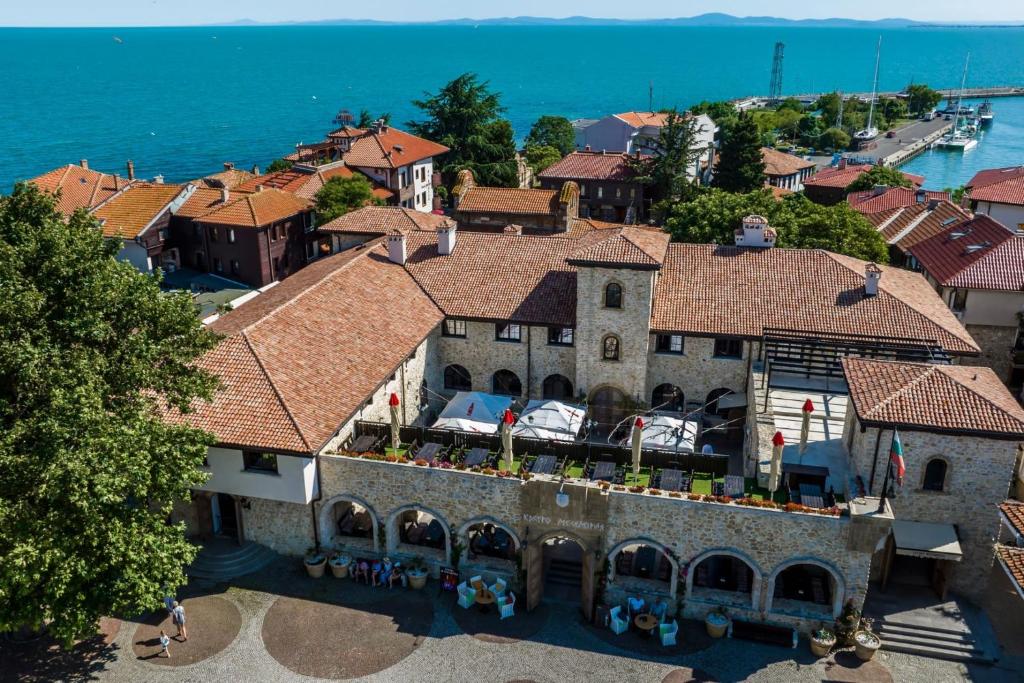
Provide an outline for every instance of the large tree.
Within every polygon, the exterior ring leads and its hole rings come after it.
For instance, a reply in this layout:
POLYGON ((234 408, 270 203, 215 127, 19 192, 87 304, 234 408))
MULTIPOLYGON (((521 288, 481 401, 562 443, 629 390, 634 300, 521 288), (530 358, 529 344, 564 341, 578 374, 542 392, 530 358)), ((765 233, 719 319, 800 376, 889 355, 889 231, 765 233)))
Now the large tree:
POLYGON ((519 181, 515 158, 516 148, 511 124, 500 116, 504 111, 498 94, 491 91, 487 82, 480 82, 476 74, 464 73, 441 88, 436 94, 426 93, 424 99, 412 102, 426 114, 425 120, 408 122, 408 126, 413 133, 447 146, 451 150, 441 158, 440 166, 443 182, 450 187, 454 183, 458 172, 465 168, 472 170, 477 183, 482 185, 515 187, 519 181))
POLYGON ((818 248, 877 262, 888 262, 888 253, 885 241, 866 219, 844 203, 828 207, 814 204, 798 193, 779 200, 775 199, 769 190, 762 189, 746 194, 732 193, 713 188, 690 202, 674 204, 664 224, 674 242, 733 244, 735 230, 740 227, 745 216, 756 214, 766 217, 778 235, 777 245, 781 247, 818 248))
POLYGON ((525 160, 536 175, 561 160, 562 156, 558 149, 550 146, 541 146, 527 145, 524 151, 525 160))
POLYGON ((862 174, 845 189, 847 193, 867 190, 880 185, 891 187, 909 187, 913 184, 902 172, 894 168, 877 165, 862 174))
POLYGON ((729 192, 748 193, 763 187, 765 180, 765 168, 761 148, 761 141, 756 122, 746 113, 742 113, 727 130, 723 131, 717 167, 713 185, 729 192))
POLYGON ((526 146, 553 147, 563 156, 567 155, 574 151, 576 146, 575 139, 575 132, 570 121, 566 118, 561 116, 541 116, 533 125, 525 140, 526 146))
POLYGON ((64 643, 94 633, 100 616, 139 613, 159 605, 167 590, 185 583, 183 566, 194 558, 197 549, 185 539, 183 524, 167 524, 172 502, 188 500, 190 488, 205 481, 200 468, 212 438, 205 432, 161 420, 164 405, 186 411, 193 400, 211 397, 217 379, 196 368, 193 360, 216 344, 216 338, 201 326, 188 293, 164 294, 157 275, 142 275, 128 263, 114 259, 122 241, 104 239, 95 219, 80 211, 65 222, 50 196, 21 183, 10 196, 0 198, 0 558, 0 631, 45 626, 64 643))
POLYGON ((914 114, 921 115, 933 109, 942 100, 942 95, 939 91, 935 90, 924 84, 919 84, 915 85, 909 85, 906 90, 908 96, 907 100, 909 111, 914 114))
POLYGON ((662 206, 672 202, 685 200, 691 197, 696 191, 692 181, 696 163, 705 150, 698 146, 699 123, 696 117, 680 114, 674 110, 670 110, 656 140, 650 145, 646 156, 631 157, 628 163, 636 176, 636 180, 650 187, 649 195, 656 204, 654 211, 656 220, 663 216, 662 206))
POLYGON ((366 177, 359 173, 355 173, 351 176, 345 177, 334 176, 327 181, 315 195, 315 207, 319 224, 324 224, 354 210, 370 204, 374 201, 372 185, 366 177))
POLYGON ((273 173, 290 170, 293 164, 289 161, 283 158, 279 158, 272 161, 268 166, 265 173, 273 173))

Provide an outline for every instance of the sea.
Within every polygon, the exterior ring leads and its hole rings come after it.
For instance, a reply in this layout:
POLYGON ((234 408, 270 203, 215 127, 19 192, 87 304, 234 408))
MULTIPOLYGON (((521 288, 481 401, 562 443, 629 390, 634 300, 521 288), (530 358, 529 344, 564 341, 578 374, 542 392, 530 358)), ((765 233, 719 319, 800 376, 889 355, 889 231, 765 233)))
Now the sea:
MULTIPOLYGON (((826 91, 870 91, 877 38, 882 37, 880 89, 897 90, 912 82, 948 89, 958 85, 965 56, 970 53, 969 86, 1024 85, 1024 28, 909 28, 904 29, 621 26, 325 26, 321 25, 164 28, 0 29, 0 189, 62 164, 87 159, 93 168, 120 173, 131 158, 141 178, 161 174, 169 181, 184 181, 220 170, 224 162, 261 167, 293 150, 296 143, 322 140, 340 109, 386 114, 399 126, 422 115, 412 102, 463 72, 475 72, 497 92, 520 139, 537 117, 547 114, 581 118, 767 93, 775 42, 784 42, 783 90, 787 93, 826 91)), ((914 160, 906 169, 927 174, 929 187, 960 185, 978 168, 1024 163, 1024 99, 995 100, 996 122, 976 149, 963 157, 935 151, 914 160)))

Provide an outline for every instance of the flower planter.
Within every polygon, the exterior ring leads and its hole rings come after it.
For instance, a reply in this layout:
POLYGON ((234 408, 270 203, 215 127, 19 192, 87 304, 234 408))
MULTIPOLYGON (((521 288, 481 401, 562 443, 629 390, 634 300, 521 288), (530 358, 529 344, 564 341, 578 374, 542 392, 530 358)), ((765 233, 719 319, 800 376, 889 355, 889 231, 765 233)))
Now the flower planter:
POLYGON ((865 661, 871 660, 881 645, 880 638, 875 634, 869 631, 857 631, 854 637, 856 655, 860 660, 865 661))
POLYGON ((309 557, 308 555, 304 560, 304 565, 308 574, 312 578, 320 578, 324 575, 327 562, 327 558, 322 555, 309 557))
POLYGON ((729 622, 728 617, 722 614, 715 612, 711 612, 705 618, 705 624, 708 635, 713 638, 722 638, 725 634, 727 630, 729 622))
POLYGON ((836 642, 834 638, 830 640, 823 640, 812 637, 810 640, 810 648, 812 652, 816 657, 821 658, 828 656, 832 648, 836 642))
POLYGON ((418 590, 425 587, 427 576, 426 570, 420 569, 412 569, 407 572, 408 584, 410 588, 418 590))
POLYGON ((346 555, 342 555, 330 560, 329 563, 333 576, 337 578, 346 578, 349 573, 349 569, 351 562, 351 557, 346 555))

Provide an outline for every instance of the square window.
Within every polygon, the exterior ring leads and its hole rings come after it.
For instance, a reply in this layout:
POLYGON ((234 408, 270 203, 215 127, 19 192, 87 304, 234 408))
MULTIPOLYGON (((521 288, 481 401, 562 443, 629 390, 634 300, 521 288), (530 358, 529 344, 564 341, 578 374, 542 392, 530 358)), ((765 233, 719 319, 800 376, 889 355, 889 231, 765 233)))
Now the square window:
POLYGON ((278 466, 276 454, 271 453, 248 451, 243 452, 244 469, 247 471, 252 471, 264 473, 278 473, 278 466))
POLYGON ((209 232, 210 240, 214 242, 218 242, 218 230, 216 226, 210 226, 209 232))
POLYGON ((445 319, 443 323, 442 332, 442 336, 448 337, 463 338, 467 337, 466 325, 466 321, 453 319, 445 319))
POLYGON ((656 350, 658 353, 679 354, 683 354, 684 348, 684 339, 682 335, 666 335, 658 334, 656 341, 656 350))
POLYGON ((521 326, 517 324, 507 323, 505 324, 496 324, 495 329, 495 337, 497 341, 519 342, 521 339, 521 326))
POLYGON ((714 344, 714 356, 721 358, 742 358, 742 342, 740 339, 724 338, 716 338, 714 344))
POLYGON ((574 328, 570 327, 548 327, 548 344, 559 346, 573 346, 574 342, 574 328))
POLYGON ((158 232, 158 236, 161 241, 166 241, 168 237, 168 231, 165 227, 164 229, 160 229, 158 232))

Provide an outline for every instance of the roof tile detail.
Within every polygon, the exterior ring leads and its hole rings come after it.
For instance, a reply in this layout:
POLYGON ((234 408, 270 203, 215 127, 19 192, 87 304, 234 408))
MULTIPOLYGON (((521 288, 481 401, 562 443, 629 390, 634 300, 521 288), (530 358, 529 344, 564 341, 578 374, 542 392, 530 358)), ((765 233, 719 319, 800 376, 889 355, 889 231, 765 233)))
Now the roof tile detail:
POLYGON ((57 203, 58 210, 68 217, 78 209, 92 209, 129 186, 130 182, 117 176, 102 173, 73 164, 69 164, 43 174, 29 181, 44 191, 53 194, 60 192, 60 197, 57 203))
POLYGON ((548 215, 556 214, 559 207, 559 191, 529 188, 505 188, 473 186, 464 192, 455 211, 466 213, 478 213, 548 215))
POLYGON ((540 172, 537 177, 541 179, 570 180, 598 180, 627 182, 634 179, 636 175, 629 166, 629 155, 618 153, 609 153, 578 151, 572 153, 540 172))
POLYGON ((1013 500, 1008 500, 999 504, 999 508, 1002 513, 1014 528, 1016 533, 1024 537, 1024 502, 1013 500))
POLYGON ((1024 595, 1024 548, 1016 548, 1003 545, 996 545, 997 556, 1017 585, 1017 590, 1024 595))
POLYGON ((441 227, 452 225, 452 220, 445 216, 431 213, 426 213, 403 207, 391 206, 368 206, 345 214, 317 228, 323 233, 362 233, 374 235, 385 235, 395 230, 404 231, 421 231, 434 232, 441 227))
POLYGON ((572 253, 569 262, 575 265, 596 265, 649 268, 658 269, 664 261, 670 238, 668 234, 661 231, 654 231, 631 227, 625 227, 614 233, 610 232, 603 238, 590 245, 586 245, 572 253))
MULTIPOLYGON (((834 167, 825 168, 805 180, 803 185, 837 188, 845 188, 866 172, 872 169, 872 165, 863 164, 859 165, 848 165, 844 168, 834 167)), ((918 187, 924 182, 925 177, 906 173, 902 174, 918 187)))
POLYGON ((942 191, 920 190, 914 188, 898 187, 889 187, 880 193, 872 189, 853 193, 847 195, 847 202, 858 212, 866 215, 900 207, 909 207, 921 204, 926 206, 930 200, 950 201, 950 193, 942 191))
POLYGON ((814 167, 815 163, 795 155, 779 151, 769 147, 762 147, 761 150, 767 176, 782 177, 794 175, 805 169, 814 167))
POLYGON ((101 223, 104 237, 120 237, 124 239, 134 239, 154 220, 164 211, 168 209, 173 200, 186 191, 187 186, 176 185, 135 183, 125 191, 115 196, 94 211, 94 215, 101 223))
POLYGON ((275 189, 267 189, 262 191, 239 196, 240 197, 196 218, 201 222, 246 227, 261 227, 312 209, 312 202, 291 193, 275 189))
POLYGON ((951 225, 938 234, 913 246, 911 252, 924 269, 943 286, 1010 291, 1024 290, 1024 239, 986 215, 979 214, 972 219, 951 225))
POLYGON ((350 150, 343 155, 348 166, 370 168, 398 168, 419 161, 446 153, 449 149, 444 146, 389 126, 378 132, 371 129, 363 136, 355 138, 352 142, 350 150))

